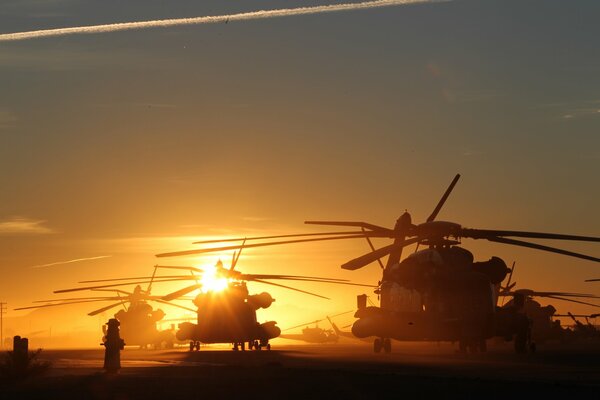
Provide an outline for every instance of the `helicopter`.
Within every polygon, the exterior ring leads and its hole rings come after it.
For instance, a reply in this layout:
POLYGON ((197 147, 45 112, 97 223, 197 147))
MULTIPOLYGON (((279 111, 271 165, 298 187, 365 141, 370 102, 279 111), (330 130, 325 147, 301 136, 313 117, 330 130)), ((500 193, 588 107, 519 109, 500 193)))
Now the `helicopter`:
POLYGON ((584 315, 580 314, 575 315, 570 312, 566 314, 557 314, 553 316, 558 317, 568 317, 572 319, 575 324, 570 331, 572 336, 571 339, 584 339, 582 340, 599 339, 600 337, 600 330, 593 324, 589 320, 590 318, 593 319, 597 318, 600 314, 597 313, 595 314, 584 315), (587 321, 585 324, 579 321, 577 318, 583 318, 587 321))
MULTIPOLYGON (((359 338, 376 337, 373 346, 375 352, 391 352, 391 339, 409 341, 421 340, 459 342, 459 352, 486 351, 486 339, 497 336, 514 339, 516 353, 527 352, 531 343, 530 321, 521 311, 521 300, 512 307, 497 308, 497 288, 511 270, 501 258, 495 256, 486 261, 475 261, 472 252, 460 246, 462 239, 483 239, 492 242, 536 249, 597 262, 599 258, 557 248, 521 240, 523 238, 600 242, 598 237, 506 230, 474 229, 466 228, 457 223, 435 220, 459 179, 457 174, 425 222, 417 225, 413 224, 411 215, 406 211, 399 217, 392 229, 361 221, 305 221, 305 224, 361 228, 357 231, 292 234, 245 238, 242 244, 169 253, 163 255, 188 255, 216 251, 316 241, 351 239, 366 239, 371 251, 340 266, 347 270, 356 270, 377 261, 384 271, 375 292, 380 298, 380 307, 367 306, 365 297, 357 297, 357 320, 352 327, 352 333, 359 338), (385 238, 393 240, 391 244, 375 249, 372 238, 385 238), (418 245, 416 251, 401 261, 403 249, 412 244, 418 245), (247 240, 261 240, 286 238, 286 240, 261 242, 246 244, 247 240), (380 259, 388 255, 386 266, 380 259), (421 246, 427 246, 422 250, 417 250, 421 246)), ((241 241, 236 237, 229 241, 241 241)))
POLYGON ((336 343, 340 340, 336 330, 333 326, 332 318, 354 312, 351 310, 321 319, 298 325, 284 330, 285 331, 296 329, 302 327, 304 327, 301 334, 280 334, 279 337, 283 339, 298 340, 310 343, 316 343, 320 344, 325 343, 336 343), (324 329, 319 327, 318 324, 324 320, 328 320, 332 326, 333 329, 324 329), (314 327, 308 326, 315 323, 314 327))
POLYGON ((558 292, 538 291, 530 289, 519 289, 513 290, 517 282, 511 282, 515 268, 514 261, 505 287, 500 286, 498 295, 503 298, 512 297, 509 302, 500 306, 500 308, 513 308, 517 303, 522 304, 521 311, 530 319, 531 327, 531 337, 533 348, 536 342, 542 344, 547 341, 554 340, 565 342, 567 333, 565 329, 561 327, 559 320, 553 320, 557 309, 552 305, 543 306, 533 298, 547 298, 556 300, 582 304, 594 307, 600 307, 600 305, 578 300, 584 298, 592 298, 596 299, 600 297, 590 294, 558 292))
POLYGON ((188 340, 190 344, 190 351, 200 350, 200 344, 223 343, 233 343, 233 351, 246 350, 246 343, 250 350, 271 349, 270 340, 279 336, 281 331, 274 320, 259 324, 256 314, 257 310, 269 308, 275 300, 269 293, 250 294, 246 282, 255 282, 283 288, 326 299, 328 298, 324 296, 278 283, 270 282, 270 280, 291 280, 374 287, 370 285, 354 284, 341 279, 323 278, 317 277, 268 274, 245 274, 235 269, 241 252, 234 252, 230 268, 226 269, 220 259, 213 269, 202 269, 194 267, 172 267, 172 268, 188 270, 192 275, 187 278, 197 282, 162 297, 166 302, 200 289, 204 289, 192 300, 197 309, 197 323, 184 322, 180 324, 176 337, 180 340, 188 340))
MULTIPOLYGON (((136 345, 146 349, 150 344, 155 348, 165 347, 172 348, 175 341, 175 335, 172 329, 162 330, 157 329, 157 322, 161 321, 166 315, 162 309, 155 309, 147 302, 156 302, 194 312, 191 308, 163 300, 160 296, 151 296, 152 283, 157 282, 155 277, 157 265, 146 289, 142 289, 141 285, 137 284, 132 292, 121 289, 117 289, 111 286, 122 286, 135 284, 131 282, 120 284, 115 284, 58 290, 53 293, 64 293, 85 290, 90 290, 98 292, 111 292, 115 295, 68 298, 34 301, 34 303, 46 303, 42 305, 16 308, 15 310, 34 309, 85 303, 104 302, 116 302, 92 311, 87 314, 90 316, 95 316, 116 307, 123 306, 114 316, 121 322, 121 334, 127 345, 136 345)), ((102 279, 104 280, 83 281, 79 283, 103 282, 112 281, 112 279, 102 279)))

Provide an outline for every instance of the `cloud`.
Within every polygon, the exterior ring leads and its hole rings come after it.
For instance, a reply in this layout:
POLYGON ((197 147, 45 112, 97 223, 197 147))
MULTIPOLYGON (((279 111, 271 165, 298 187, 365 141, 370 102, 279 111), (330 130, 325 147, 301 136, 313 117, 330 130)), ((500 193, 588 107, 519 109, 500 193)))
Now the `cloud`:
POLYGON ((64 261, 55 262, 51 263, 32 266, 29 268, 41 268, 53 266, 57 265, 61 265, 79 262, 86 261, 101 259, 112 257, 111 255, 102 255, 104 256, 100 256, 84 258, 75 259, 64 261))
POLYGON ((0 222, 0 235, 23 235, 51 234, 56 232, 43 224, 47 222, 44 220, 37 220, 21 217, 13 217, 0 222))
POLYGON ((572 119, 584 117, 600 117, 600 107, 591 107, 587 108, 578 108, 569 110, 560 117, 566 119, 572 119))
POLYGON ((432 3, 450 0, 376 0, 354 3, 347 3, 306 7, 264 10, 225 15, 145 21, 61 28, 21 32, 0 34, 0 41, 13 41, 78 34, 93 34, 142 29, 204 24, 225 23, 236 21, 241 21, 282 17, 291 16, 306 15, 378 8, 405 5, 419 3, 432 3))

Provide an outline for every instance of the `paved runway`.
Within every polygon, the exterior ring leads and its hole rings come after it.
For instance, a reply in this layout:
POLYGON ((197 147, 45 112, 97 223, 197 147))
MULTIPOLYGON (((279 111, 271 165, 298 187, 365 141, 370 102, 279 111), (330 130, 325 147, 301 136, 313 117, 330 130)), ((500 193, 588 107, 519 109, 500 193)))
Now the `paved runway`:
POLYGON ((371 344, 296 345, 286 341, 275 342, 272 351, 233 352, 225 346, 206 347, 199 352, 190 353, 184 349, 161 351, 127 349, 122 352, 122 370, 118 376, 105 376, 102 372, 103 350, 50 350, 42 352, 42 358, 52 362, 52 367, 45 376, 17 383, 4 383, 5 394, 43 398, 123 398, 127 399, 178 398, 229 398, 233 397, 266 398, 327 398, 342 396, 346 398, 396 398, 407 395, 438 395, 446 397, 469 397, 502 398, 519 396, 596 395, 600 392, 600 346, 589 344, 573 346, 542 346, 536 354, 515 355, 509 345, 491 346, 487 354, 459 355, 450 344, 403 343, 395 342, 392 354, 373 354, 371 344))

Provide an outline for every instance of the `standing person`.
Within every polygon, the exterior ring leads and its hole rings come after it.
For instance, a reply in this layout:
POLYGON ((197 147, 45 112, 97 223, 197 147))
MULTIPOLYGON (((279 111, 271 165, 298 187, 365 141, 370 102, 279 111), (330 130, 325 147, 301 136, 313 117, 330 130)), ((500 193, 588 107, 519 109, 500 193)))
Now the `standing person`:
POLYGON ((117 373, 121 367, 120 362, 120 351, 124 349, 124 340, 120 338, 119 331, 120 322, 114 318, 107 322, 107 329, 105 339, 102 345, 105 346, 105 351, 104 368, 107 373, 117 373))

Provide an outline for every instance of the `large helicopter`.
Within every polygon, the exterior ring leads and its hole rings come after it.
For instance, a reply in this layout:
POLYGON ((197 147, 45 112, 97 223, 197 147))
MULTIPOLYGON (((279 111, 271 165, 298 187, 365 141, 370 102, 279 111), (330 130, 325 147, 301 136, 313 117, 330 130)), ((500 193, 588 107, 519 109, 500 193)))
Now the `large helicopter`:
MULTIPOLYGON (((88 316, 95 316, 116 307, 123 307, 113 315, 121 322, 121 335, 127 345, 135 345, 145 349, 149 344, 155 348, 166 347, 171 348, 175 341, 175 334, 172 329, 162 330, 157 329, 157 323, 165 317, 165 312, 161 309, 154 309, 148 302, 155 302, 194 312, 194 309, 171 302, 163 300, 162 296, 150 295, 153 282, 162 281, 161 279, 155 280, 157 265, 145 291, 140 284, 147 281, 141 281, 58 290, 53 293, 64 293, 85 290, 100 292, 115 293, 102 296, 78 297, 35 301, 34 303, 45 303, 45 304, 19 308, 15 310, 33 309, 86 303, 103 302, 109 302, 113 303, 90 312, 88 316), (132 292, 114 287, 115 286, 125 286, 136 284, 132 292)), ((113 281, 113 279, 102 279, 104 280, 84 281, 79 283, 93 283, 113 281)))
POLYGON ((242 244, 205 249, 197 249, 165 254, 170 255, 186 255, 225 250, 315 241, 347 239, 366 239, 372 251, 343 264, 342 269, 355 270, 377 261, 384 271, 376 292, 380 297, 380 307, 367 306, 365 301, 358 301, 357 321, 353 324, 352 333, 359 338, 374 336, 374 352, 391 352, 391 339, 412 341, 417 340, 458 342, 460 351, 486 351, 486 339, 496 336, 514 338, 516 352, 526 352, 530 341, 530 324, 528 318, 515 307, 497 308, 497 286, 503 281, 510 270, 501 258, 493 257, 486 261, 475 261, 472 252, 459 246, 462 239, 484 239, 492 242, 536 249, 598 262, 600 258, 513 238, 526 238, 600 242, 600 238, 550 233, 465 228, 458 223, 435 220, 460 177, 457 174, 426 221, 415 226, 408 211, 401 215, 392 229, 365 222, 345 221, 306 221, 306 224, 354 227, 362 229, 358 231, 295 234, 246 238, 242 244), (387 238, 394 241, 390 244, 376 250, 371 238, 387 238), (401 261, 403 248, 417 244, 417 250, 401 261), (245 244, 247 240, 272 239, 286 238, 286 240, 245 244), (385 267, 380 259, 388 255, 385 267), (304 235, 314 237, 298 239, 304 235), (428 247, 419 251, 418 246, 428 247))
POLYGON ((336 331, 337 331, 331 318, 347 314, 353 312, 353 310, 344 312, 306 323, 300 324, 286 329, 281 332, 284 332, 303 327, 301 334, 288 333, 279 335, 281 339, 298 340, 310 343, 320 344, 327 343, 337 343, 339 340, 339 336, 336 331), (318 324, 324 320, 328 320, 332 326, 332 329, 322 329, 318 324), (313 324, 315 326, 309 326, 313 324))
POLYGON ((364 286, 372 286, 349 283, 345 280, 307 276, 300 276, 269 274, 245 274, 235 269, 241 253, 234 253, 230 268, 226 269, 220 259, 213 269, 202 269, 194 267, 172 267, 172 268, 188 270, 192 275, 187 278, 197 282, 162 297, 167 302, 197 290, 202 290, 192 301, 197 308, 197 324, 185 322, 179 325, 179 330, 176 335, 179 340, 189 340, 191 350, 200 350, 200 344, 225 343, 233 343, 232 349, 245 351, 247 343, 249 349, 261 350, 262 348, 271 349, 270 340, 279 336, 281 331, 274 320, 259 324, 256 314, 257 310, 269 308, 275 300, 269 293, 250 294, 246 282, 255 282, 283 288, 326 299, 328 298, 324 296, 278 283, 270 282, 270 280, 288 280, 364 286))

